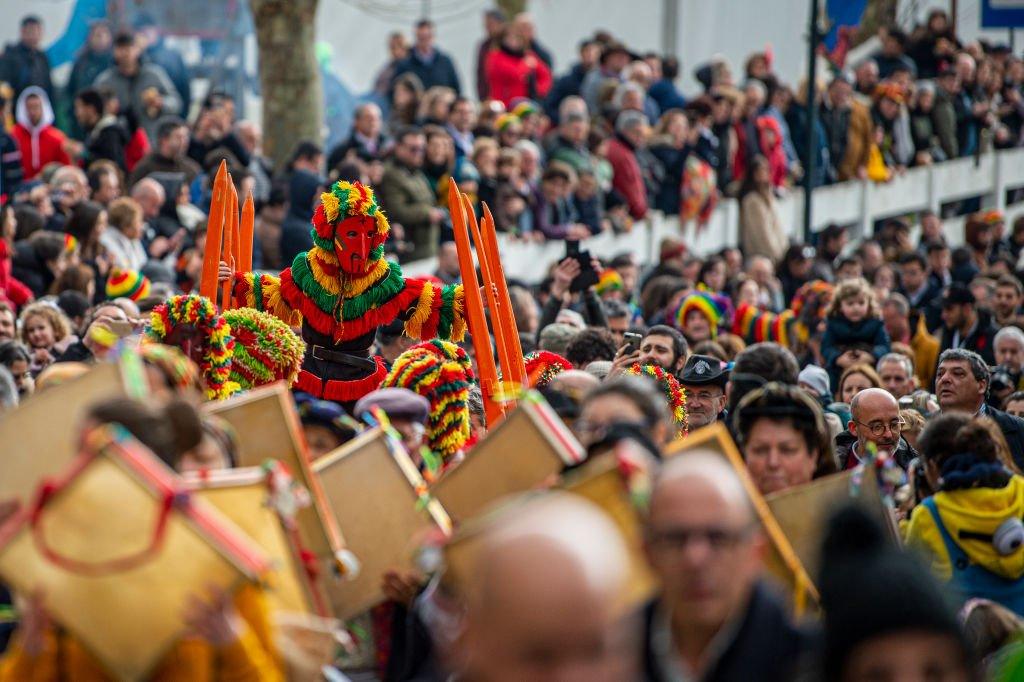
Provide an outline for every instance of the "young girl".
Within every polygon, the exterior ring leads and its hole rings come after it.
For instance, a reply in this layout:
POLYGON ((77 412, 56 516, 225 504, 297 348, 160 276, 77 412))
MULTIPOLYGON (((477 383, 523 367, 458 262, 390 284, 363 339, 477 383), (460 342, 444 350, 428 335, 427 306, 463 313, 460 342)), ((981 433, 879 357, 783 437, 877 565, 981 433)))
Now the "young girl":
POLYGON ((878 359, 890 351, 890 339, 884 327, 873 290, 863 278, 843 280, 836 288, 834 296, 828 309, 825 333, 821 343, 821 351, 833 386, 838 385, 838 379, 843 370, 856 364, 864 363, 873 367, 878 359))
POLYGON ((61 355, 67 344, 62 342, 70 338, 70 326, 65 316, 53 304, 42 302, 31 304, 23 309, 20 319, 21 340, 30 350, 32 357, 31 372, 35 375, 61 355))

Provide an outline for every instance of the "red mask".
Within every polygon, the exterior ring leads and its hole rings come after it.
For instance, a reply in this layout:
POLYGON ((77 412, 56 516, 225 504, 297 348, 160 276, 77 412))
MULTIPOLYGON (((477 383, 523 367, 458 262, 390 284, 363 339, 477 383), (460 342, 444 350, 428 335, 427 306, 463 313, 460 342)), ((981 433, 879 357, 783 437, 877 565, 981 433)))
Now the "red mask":
POLYGON ((364 275, 370 266, 369 255, 378 243, 379 238, 376 221, 372 217, 360 215, 346 218, 335 225, 335 251, 341 271, 351 275, 364 275))

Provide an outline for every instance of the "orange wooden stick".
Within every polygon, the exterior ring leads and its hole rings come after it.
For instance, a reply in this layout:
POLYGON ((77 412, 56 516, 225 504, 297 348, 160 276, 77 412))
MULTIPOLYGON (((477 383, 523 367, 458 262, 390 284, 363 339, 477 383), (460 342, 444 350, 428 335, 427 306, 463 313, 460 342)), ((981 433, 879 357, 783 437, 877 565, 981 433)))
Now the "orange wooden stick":
POLYGON ((475 271, 464 209, 456 183, 452 181, 449 186, 449 205, 463 285, 465 317, 475 348, 481 388, 484 399, 485 414, 489 428, 497 424, 503 416, 502 406, 493 398, 497 383, 497 371, 491 348, 489 335, 483 312, 483 304, 475 271))
POLYGON ((254 200, 251 192, 249 192, 244 203, 242 208, 240 230, 240 256, 239 271, 244 272, 248 272, 252 271, 253 251, 254 229, 254 200))
POLYGON ((510 381, 512 360, 509 354, 509 349, 503 326, 503 320, 499 311, 500 302, 497 296, 493 266, 485 250, 480 229, 473 210, 472 203, 467 195, 461 194, 467 215, 467 221, 481 271, 481 283, 488 301, 488 305, 490 309, 490 318, 502 374, 502 381, 510 381))
POLYGON ((240 218, 239 213, 240 205, 236 187, 232 184, 231 190, 232 194, 231 206, 232 210, 230 224, 232 228, 232 246, 233 270, 240 270, 241 258, 240 218))
MULTIPOLYGON (((234 237, 237 230, 238 215, 237 210, 237 193, 231 180, 230 174, 228 174, 229 186, 227 190, 227 197, 225 215, 225 224, 223 232, 223 239, 222 256, 233 273, 236 266, 235 256, 234 237)), ((232 308, 232 298, 231 293, 234 281, 228 280, 222 284, 221 301, 221 310, 228 310, 232 308)))
POLYGON ((499 303, 498 311, 501 317, 501 329, 507 343, 510 360, 507 372, 507 380, 526 388, 527 380, 524 359, 518 331, 511 304, 508 287, 500 257, 494 220, 488 206, 483 203, 483 217, 481 229, 490 275, 498 290, 497 295, 499 303))
POLYGON ((227 170, 226 161, 222 161, 213 182, 211 205, 208 221, 203 266, 199 287, 199 294, 215 302, 216 298, 219 265, 221 258, 221 243, 224 224, 224 211, 226 198, 225 187, 227 179, 227 170))

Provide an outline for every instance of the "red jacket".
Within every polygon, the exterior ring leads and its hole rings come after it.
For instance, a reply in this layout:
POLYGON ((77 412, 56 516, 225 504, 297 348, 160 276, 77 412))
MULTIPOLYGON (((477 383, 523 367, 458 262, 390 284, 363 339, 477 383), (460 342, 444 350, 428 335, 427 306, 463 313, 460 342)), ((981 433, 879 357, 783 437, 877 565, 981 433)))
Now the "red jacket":
POLYGON ((648 208, 645 183, 633 148, 616 134, 609 141, 607 148, 607 159, 613 168, 613 176, 612 187, 625 198, 630 214, 635 220, 643 219, 646 215, 648 208))
POLYGON ((27 181, 36 177, 47 164, 55 162, 65 165, 71 164, 71 159, 63 147, 66 137, 61 131, 52 125, 45 126, 36 130, 35 135, 27 128, 20 124, 16 124, 10 132, 17 142, 21 153, 24 178, 27 181))
POLYGON ((509 108, 512 101, 518 98, 525 98, 539 100, 546 96, 552 85, 551 69, 533 52, 528 50, 521 54, 515 54, 502 47, 490 51, 487 56, 485 69, 489 97, 503 102, 509 108))
POLYGON ((13 304, 16 311, 34 299, 33 293, 25 284, 13 277, 12 270, 11 250, 6 240, 0 238, 0 301, 6 300, 13 304))

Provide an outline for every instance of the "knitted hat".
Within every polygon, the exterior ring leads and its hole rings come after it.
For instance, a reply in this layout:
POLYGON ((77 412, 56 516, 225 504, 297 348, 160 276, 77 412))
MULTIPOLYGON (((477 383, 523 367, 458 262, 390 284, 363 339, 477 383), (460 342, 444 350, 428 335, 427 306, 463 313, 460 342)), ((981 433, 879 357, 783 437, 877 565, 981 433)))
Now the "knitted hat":
POLYGON ((208 298, 193 294, 174 296, 153 309, 145 333, 148 340, 164 343, 178 328, 191 327, 202 337, 201 358, 198 363, 206 385, 207 398, 220 400, 228 397, 239 390, 238 384, 230 380, 232 357, 235 344, 230 327, 208 298))
POLYGON ((952 643, 959 643, 965 660, 968 655, 954 612, 930 571, 913 556, 887 543, 880 525, 860 507, 850 505, 838 511, 829 521, 822 550, 822 562, 819 580, 825 627, 825 679, 842 680, 844 669, 851 655, 860 646, 876 638, 912 632, 925 632, 948 636, 952 643))
POLYGON ((748 303, 744 303, 737 309, 732 328, 732 333, 741 338, 748 344, 770 341, 788 347, 790 336, 790 327, 795 318, 792 310, 786 310, 779 314, 766 311, 748 303))
POLYGON ((117 267, 112 267, 107 280, 105 292, 107 299, 126 298, 136 301, 149 296, 151 287, 150 280, 139 272, 132 270, 123 270, 117 267))
POLYGON ((510 113, 506 113, 498 117, 495 123, 496 131, 501 132, 512 126, 518 127, 520 124, 520 118, 514 114, 510 113))
POLYGON ((813 389, 819 398, 831 396, 830 383, 830 379, 827 371, 819 366, 813 365, 808 365, 798 374, 798 383, 804 383, 813 389))
POLYGON ((600 273, 598 282, 595 288, 596 293, 600 296, 612 291, 623 291, 625 287, 621 276, 618 271, 612 268, 607 268, 600 273))
POLYGON ((647 377, 655 381, 666 398, 672 418, 677 430, 676 438, 684 438, 688 432, 688 416, 685 408, 686 398, 686 393, 674 376, 658 365, 634 363, 626 370, 627 374, 647 377))
POLYGON ((468 399, 469 388, 474 379, 471 363, 465 351, 455 344, 437 339, 412 346, 398 357, 382 383, 382 387, 398 387, 408 389, 426 398, 430 403, 430 413, 427 430, 428 444, 432 451, 447 460, 463 448, 470 436, 470 425, 468 399))
POLYGON ((249 308, 239 308, 223 312, 223 317, 230 327, 235 340, 235 346, 232 358, 230 379, 239 384, 243 390, 283 380, 291 384, 295 381, 307 346, 283 321, 268 313, 249 308))
POLYGON ((563 371, 574 369, 572 364, 559 354, 544 350, 540 350, 529 353, 524 357, 526 373, 531 388, 537 388, 545 386, 556 376, 563 371))
POLYGON ((672 316, 673 324, 680 331, 684 330, 686 317, 692 310, 699 310, 708 320, 712 339, 717 337, 718 328, 720 324, 728 325, 731 318, 731 306, 726 298, 718 295, 707 292, 698 291, 684 298, 675 312, 672 316))
POLYGON ((144 363, 155 367, 162 373, 173 388, 180 391, 190 388, 197 388, 202 393, 202 388, 198 367, 194 362, 183 354, 181 350, 175 347, 156 343, 141 344, 139 351, 144 363))
POLYGON ((511 113, 520 119, 524 118, 527 116, 540 113, 540 109, 536 102, 526 98, 520 99, 512 103, 511 113))

